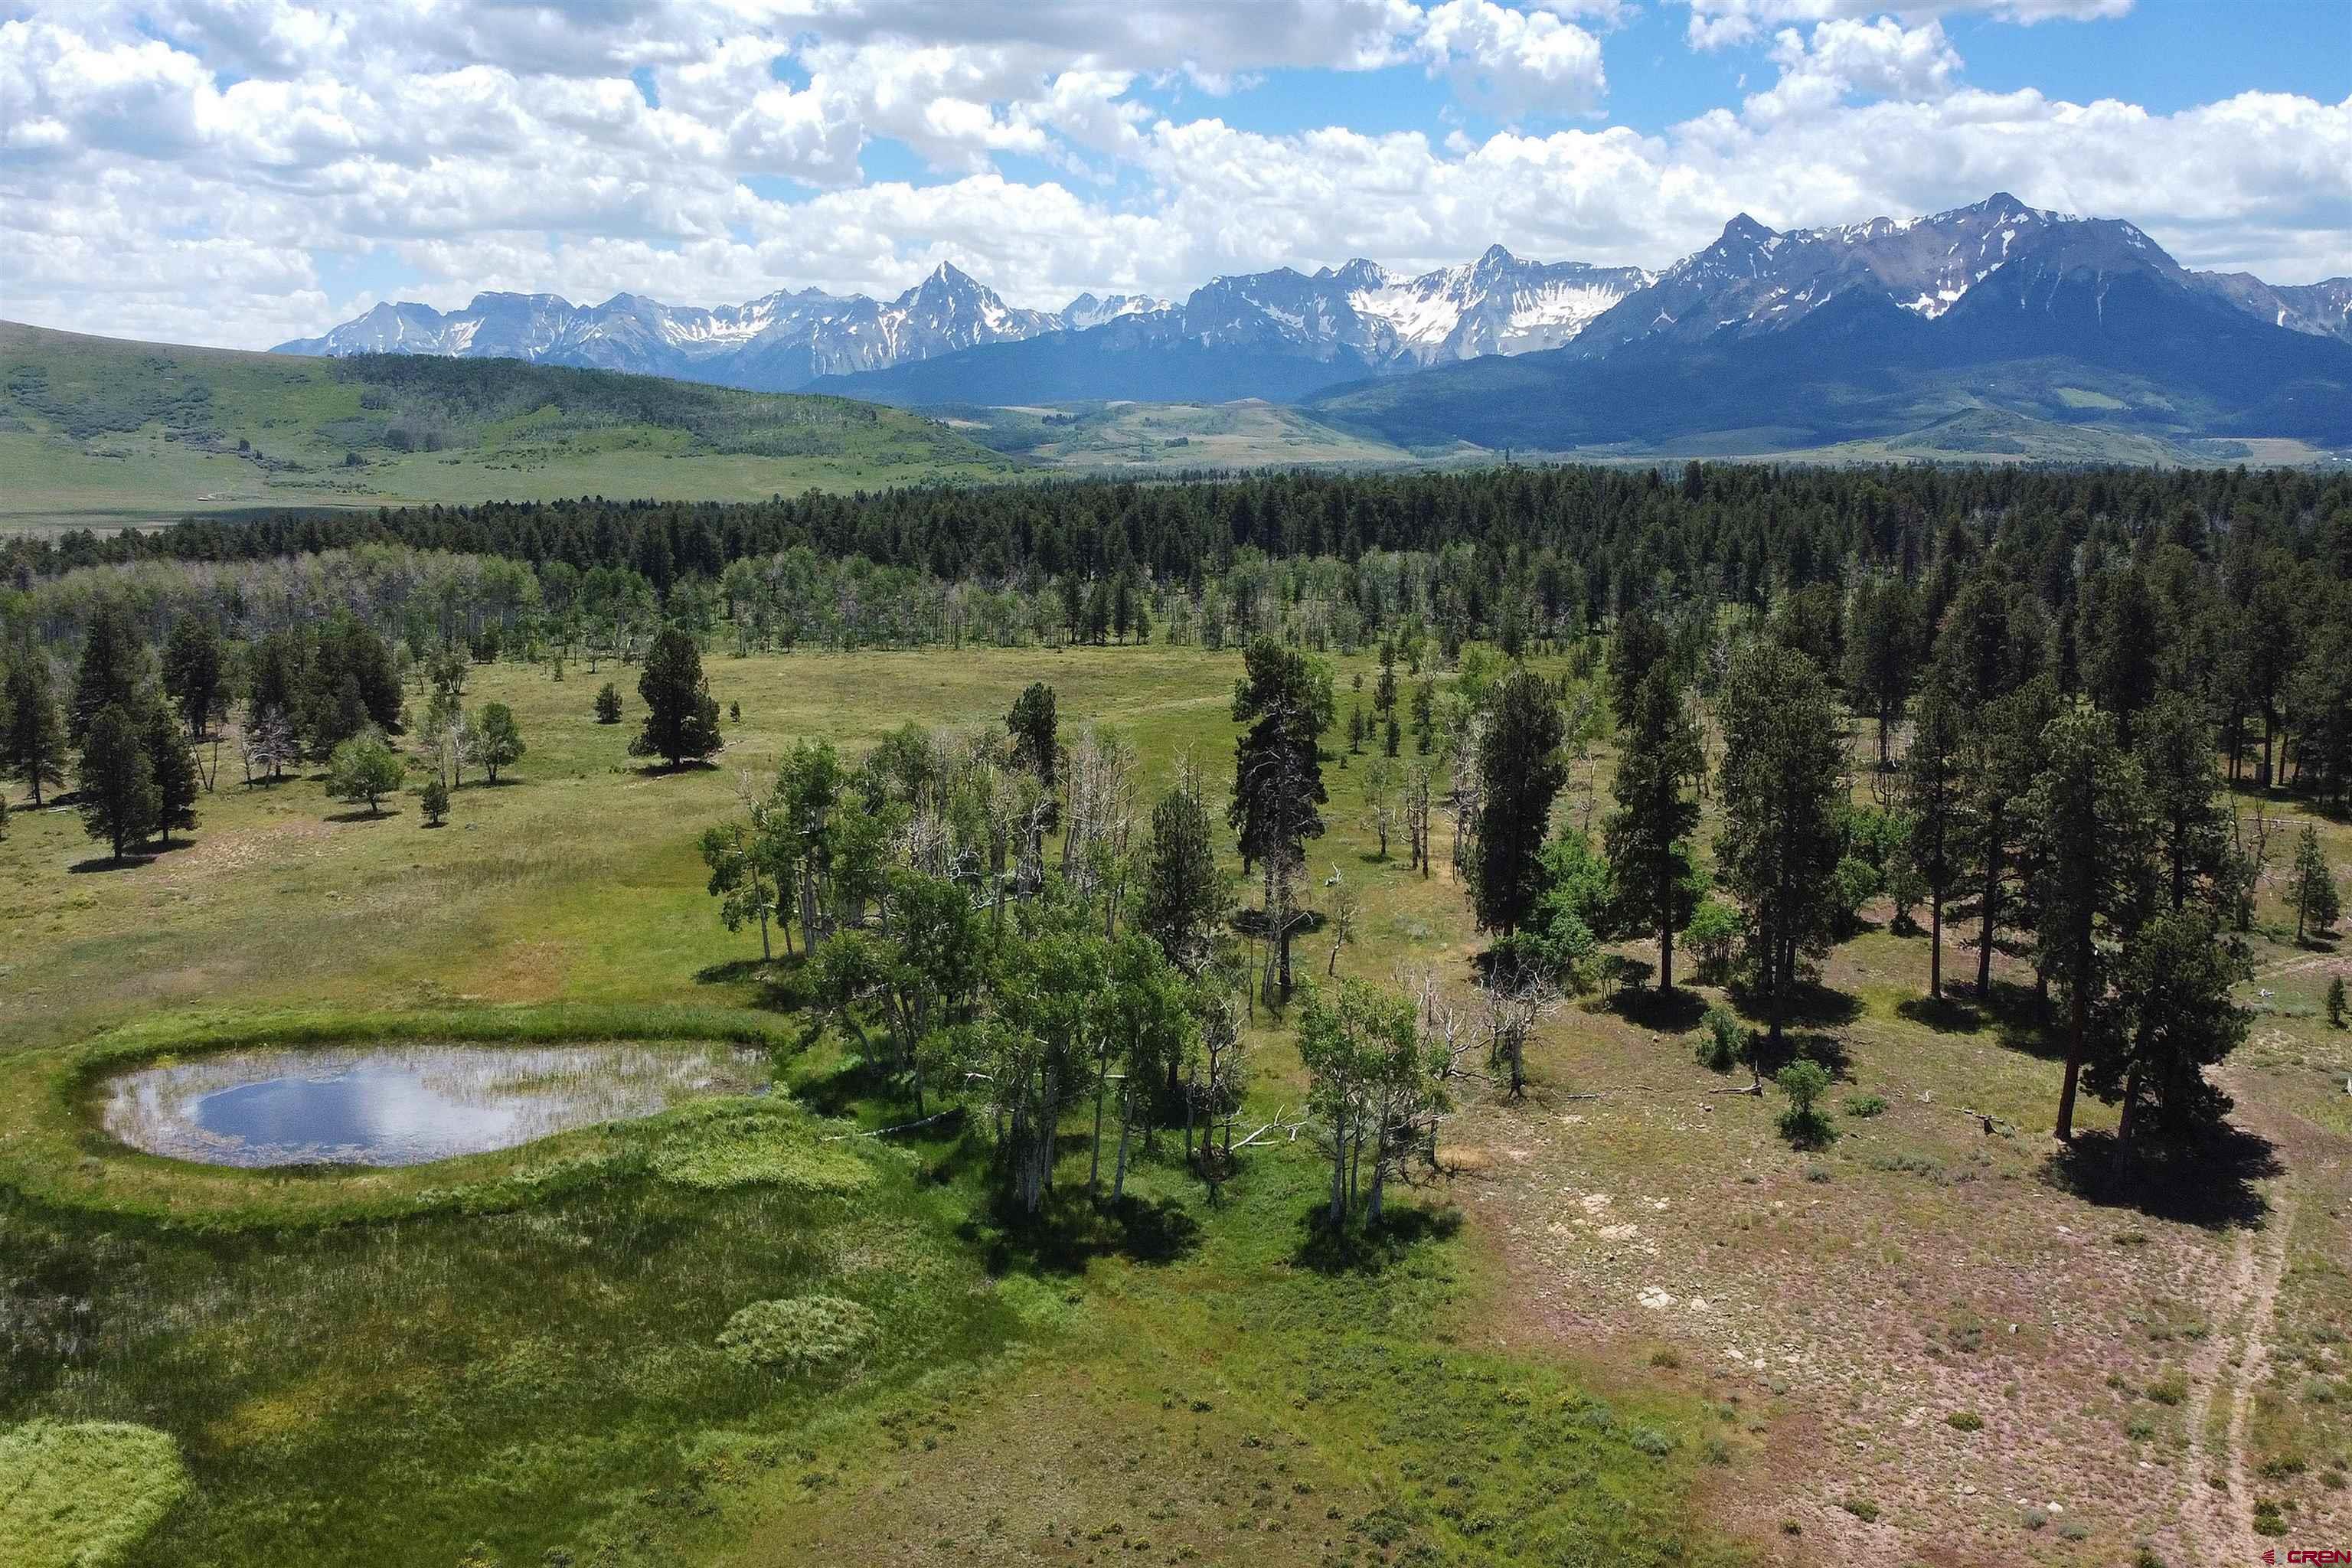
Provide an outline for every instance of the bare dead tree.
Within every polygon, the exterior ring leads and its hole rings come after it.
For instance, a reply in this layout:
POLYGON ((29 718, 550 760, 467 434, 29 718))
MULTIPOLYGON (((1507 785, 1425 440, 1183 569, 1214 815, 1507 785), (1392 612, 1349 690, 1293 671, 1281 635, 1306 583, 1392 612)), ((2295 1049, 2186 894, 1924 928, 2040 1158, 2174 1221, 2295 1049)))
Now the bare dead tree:
POLYGON ((1524 1097, 1526 1083, 1525 1057, 1528 1041, 1538 1021, 1557 1014, 1565 1004, 1558 988, 1538 973, 1522 969, 1491 975, 1481 990, 1481 1026, 1487 1046, 1489 1068, 1507 1076, 1508 1096, 1515 1100, 1524 1097))

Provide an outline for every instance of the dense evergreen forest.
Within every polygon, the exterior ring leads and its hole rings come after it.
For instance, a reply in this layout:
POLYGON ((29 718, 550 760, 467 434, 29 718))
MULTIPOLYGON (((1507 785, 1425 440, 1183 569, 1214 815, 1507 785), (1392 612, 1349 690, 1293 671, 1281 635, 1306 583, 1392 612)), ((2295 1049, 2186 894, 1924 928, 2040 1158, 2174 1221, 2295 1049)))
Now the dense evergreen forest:
POLYGON ((1159 484, 1095 482, 805 496, 743 506, 583 500, 184 522, 159 532, 12 541, 0 616, 10 648, 70 656, 102 605, 122 609, 135 636, 159 646, 192 610, 228 644, 227 687, 240 686, 240 646, 348 618, 418 662, 453 647, 480 658, 635 658, 660 625, 676 624, 739 650, 1160 639, 1224 647, 1265 635, 1313 652, 1426 639, 1441 662, 1484 637, 1509 655, 1605 632, 1635 611, 1661 627, 1661 648, 1710 692, 1723 676, 1743 620, 1769 614, 1886 733, 1917 685, 1930 643, 1967 589, 1997 604, 2012 665, 2047 674, 2055 691, 2128 712, 2160 689, 2193 692, 2215 725, 2231 779, 2278 773, 2340 800, 2352 765, 2352 479, 2294 471, 1891 468, 1840 469, 1691 464, 1675 472, 1555 467, 1379 477, 1291 473, 1159 484))

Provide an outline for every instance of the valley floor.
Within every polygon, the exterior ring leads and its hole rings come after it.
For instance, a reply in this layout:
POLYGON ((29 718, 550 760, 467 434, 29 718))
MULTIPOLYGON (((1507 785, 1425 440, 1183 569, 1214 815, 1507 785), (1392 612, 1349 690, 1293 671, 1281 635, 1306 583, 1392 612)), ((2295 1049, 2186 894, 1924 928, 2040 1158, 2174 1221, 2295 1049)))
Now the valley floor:
MULTIPOLYGON (((803 1103, 867 1131, 907 1117, 872 1094, 837 1035, 789 1010, 791 965, 763 977, 753 936, 719 930, 694 839, 803 735, 854 753, 901 721, 993 725, 1029 680, 1056 687, 1064 726, 1115 724, 1137 742, 1154 794, 1188 750, 1220 780, 1230 759, 1233 653, 1118 647, 709 659, 714 695, 743 710, 714 770, 648 774, 589 712, 597 685, 635 671, 483 667, 468 700, 511 703, 531 746, 510 784, 460 789, 448 828, 423 831, 409 797, 381 820, 345 811, 309 778, 247 790, 228 759, 191 844, 128 868, 106 868, 69 812, 18 810, 0 854, 0 1421, 133 1421, 178 1440, 192 1489, 126 1563, 2239 1563, 2265 1547, 2349 1541, 2352 1036, 2326 1027, 2317 1000, 2352 952, 2294 945, 2265 895, 2252 1039, 2229 1067, 2236 1154, 2133 1202, 2105 1191, 2101 1107, 2071 1163, 2048 1138, 2059 1076, 2024 976, 1998 966, 1992 996, 1925 1007, 1926 938, 1872 924, 1832 956, 1801 1031, 1841 1067, 1828 1150, 1791 1152, 1760 1101, 1696 1063, 1687 1037, 1709 992, 1570 1005, 1541 1026, 1523 1100, 1475 1082, 1380 1267, 1319 1268, 1304 1226, 1323 1170, 1307 1139, 1259 1148, 1217 1207, 1170 1152, 1142 1163, 1129 1209, 1100 1216, 1083 1202, 1084 1135, 1066 1140, 1055 1225, 1008 1232, 981 1208, 971 1142, 926 1132, 856 1142, 865 1196, 685 1186, 647 1176, 692 1126, 583 1135, 441 1176, 247 1178, 203 1188, 79 1127, 57 1075, 109 1030, 157 1040, 304 1018, 589 1017, 614 1031, 660 1014, 772 1032, 803 1103), (835 1386, 744 1380, 709 1349, 736 1306, 817 1286, 877 1306, 885 1348, 835 1386)), ((1310 863, 1361 889, 1366 918, 1336 970, 1382 983, 1423 967, 1466 994, 1475 940, 1458 886, 1376 856, 1356 761, 1328 767, 1330 829, 1310 863)), ((1262 1017, 1253 1036, 1262 1118, 1299 1100, 1292 1037, 1262 1017)), ((1606 756, 1579 764, 1560 811, 1589 822, 1605 806, 1606 756)), ((2322 820, 2332 862, 2352 860, 2352 830, 2322 820)))

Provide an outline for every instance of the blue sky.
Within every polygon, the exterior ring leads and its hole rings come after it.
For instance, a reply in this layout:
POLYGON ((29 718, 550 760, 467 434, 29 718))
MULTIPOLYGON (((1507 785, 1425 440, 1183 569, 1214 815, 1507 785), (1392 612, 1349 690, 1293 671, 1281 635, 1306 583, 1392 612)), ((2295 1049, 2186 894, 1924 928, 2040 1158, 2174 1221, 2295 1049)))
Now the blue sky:
POLYGON ((0 0, 0 312, 58 325, 247 346, 314 331, 387 297, 454 307, 482 288, 724 304, 784 287, 893 294, 943 260, 966 268, 1020 305, 1056 306, 1081 289, 1179 295, 1216 273, 1370 258, 1407 269, 1459 262, 1497 240, 1526 256, 1661 266, 1703 243, 1738 210, 1785 227, 1943 209, 2004 188, 2036 205, 2135 220, 2190 266, 2243 268, 2286 283, 2352 271, 2352 0, 570 0, 470 5, 445 0, 0 0))

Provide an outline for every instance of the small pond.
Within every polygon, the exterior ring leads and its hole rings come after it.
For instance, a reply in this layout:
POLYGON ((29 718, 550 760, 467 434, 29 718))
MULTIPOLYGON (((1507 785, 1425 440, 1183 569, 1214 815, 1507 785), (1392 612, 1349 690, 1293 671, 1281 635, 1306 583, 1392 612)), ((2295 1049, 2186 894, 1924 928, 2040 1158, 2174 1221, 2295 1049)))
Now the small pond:
POLYGON ((688 1098, 761 1092, 768 1079, 765 1054, 720 1044, 509 1046, 407 1043, 385 1046, 253 1049, 154 1065, 117 1075, 104 1084, 100 1122, 116 1138, 148 1153, 243 1168, 323 1163, 404 1166, 514 1146, 576 1127, 648 1116, 688 1098))

